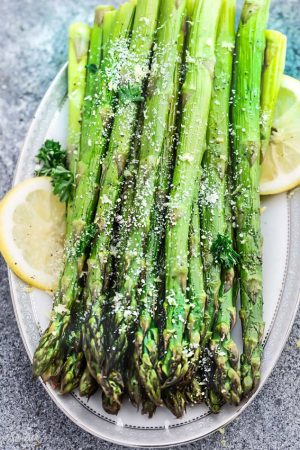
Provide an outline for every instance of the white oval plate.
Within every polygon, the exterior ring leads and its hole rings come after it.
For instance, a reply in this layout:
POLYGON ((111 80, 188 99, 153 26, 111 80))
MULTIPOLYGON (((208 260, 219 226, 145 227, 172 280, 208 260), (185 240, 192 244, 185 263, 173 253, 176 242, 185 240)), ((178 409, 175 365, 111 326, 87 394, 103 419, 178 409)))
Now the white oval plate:
MULTIPOLYGON (((265 303, 264 316, 266 324, 264 343, 264 356, 262 368, 261 388, 270 374, 283 349, 293 323, 299 302, 300 278, 300 189, 290 194, 284 194, 268 198, 262 202, 266 208, 262 215, 262 223, 264 238, 264 297, 265 303)), ((175 445, 190 442, 203 437, 226 425, 240 414, 255 397, 256 393, 250 399, 243 401, 239 407, 226 406, 218 415, 212 415, 204 405, 188 408, 186 415, 180 420, 175 419, 166 409, 161 408, 151 420, 137 412, 127 401, 117 417, 108 415, 102 410, 100 392, 88 400, 80 398, 77 392, 67 396, 61 396, 48 385, 44 385, 51 398, 67 416, 82 428, 100 438, 119 444, 140 447, 159 447, 175 445)), ((35 115, 19 160, 14 182, 15 184, 33 175, 35 163, 34 157, 46 138, 56 139, 66 146, 67 124, 67 68, 64 67, 51 85, 35 115)), ((21 334, 28 354, 31 361, 39 339, 40 333, 47 325, 51 308, 51 299, 48 295, 37 290, 31 290, 10 272, 10 285, 15 312, 21 334)), ((235 338, 241 348, 241 330, 239 322, 234 331, 235 338)))

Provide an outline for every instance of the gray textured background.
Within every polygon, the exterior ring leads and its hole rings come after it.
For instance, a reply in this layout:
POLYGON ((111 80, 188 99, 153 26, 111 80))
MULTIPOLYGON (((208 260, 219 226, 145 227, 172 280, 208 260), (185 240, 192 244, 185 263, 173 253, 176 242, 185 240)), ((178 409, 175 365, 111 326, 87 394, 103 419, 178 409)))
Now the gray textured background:
MULTIPOLYGON (((91 19, 93 7, 97 5, 97 1, 87 0, 35 0, 0 0, 0 31, 1 52, 0 73, 0 198, 10 187, 17 159, 32 117, 49 84, 66 59, 66 28, 71 21, 91 19)), ((30 364, 18 331, 10 298, 6 266, 1 258, 0 263, 0 450, 34 449, 57 450, 73 450, 112 449, 116 447, 97 439, 84 432, 63 415, 50 399, 38 381, 32 380, 30 364)), ((300 338, 300 315, 298 314, 292 333, 276 368, 255 401, 239 419, 227 427, 224 434, 217 432, 208 438, 180 449, 184 449, 285 450, 295 450, 300 448, 300 415, 299 402, 300 354, 296 344, 300 338)), ((289 39, 287 73, 300 79, 300 21, 299 16, 300 0, 273 0, 271 11, 270 26, 287 34, 289 39)))

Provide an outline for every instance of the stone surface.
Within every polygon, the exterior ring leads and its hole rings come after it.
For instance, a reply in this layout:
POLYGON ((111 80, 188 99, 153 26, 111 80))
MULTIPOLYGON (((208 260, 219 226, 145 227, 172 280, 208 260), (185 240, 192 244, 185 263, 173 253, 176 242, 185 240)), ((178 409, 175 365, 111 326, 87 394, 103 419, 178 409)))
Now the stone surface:
MULTIPOLYGON (((0 0, 1 25, 0 30, 1 54, 0 81, 0 197, 10 188, 18 155, 33 115, 50 82, 66 59, 66 43, 67 27, 72 21, 91 19, 96 1, 54 0, 35 1, 31 0, 0 0)), ((10 297, 6 266, 1 258, 0 266, 0 448, 4 450, 31 450, 35 449, 52 450, 80 450, 105 449, 113 450, 115 446, 101 441, 84 432, 63 415, 50 399, 38 381, 32 380, 30 364, 18 331, 10 297)), ((300 373, 298 342, 300 338, 300 315, 298 314, 291 336, 279 361, 268 381, 254 402, 235 422, 228 426, 223 434, 218 432, 204 440, 182 447, 184 449, 284 450, 295 450, 300 448, 299 377, 300 373)), ((289 39, 288 57, 286 73, 300 78, 299 0, 274 0, 271 11, 270 26, 287 34, 289 39)))

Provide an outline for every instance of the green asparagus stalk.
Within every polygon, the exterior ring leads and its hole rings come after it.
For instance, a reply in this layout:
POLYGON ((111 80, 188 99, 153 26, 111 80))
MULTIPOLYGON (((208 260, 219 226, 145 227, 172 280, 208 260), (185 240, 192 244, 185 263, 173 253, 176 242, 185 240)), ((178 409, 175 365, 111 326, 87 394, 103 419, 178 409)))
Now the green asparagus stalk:
MULTIPOLYGON (((69 118, 68 125, 68 160, 69 168, 75 180, 80 150, 81 128, 81 120, 85 91, 86 87, 87 63, 91 30, 87 25, 80 23, 75 23, 70 26, 69 31, 68 64, 68 101, 69 99, 68 114, 69 118)), ((60 374, 64 361, 61 353, 52 364, 48 367, 47 371, 43 373, 43 378, 44 382, 51 380, 52 384, 59 385, 60 374)), ((67 229, 67 236, 69 236, 72 225, 72 199, 68 203, 68 207, 66 219, 67 229)), ((95 22, 94 29, 99 30, 98 26, 95 22)), ((94 44, 94 39, 91 43, 94 44)))
POLYGON ((190 307, 185 334, 183 348, 186 353, 189 364, 189 369, 179 388, 187 401, 192 404, 198 404, 203 401, 204 393, 201 377, 199 373, 199 361, 202 350, 200 343, 203 334, 204 322, 204 316, 206 301, 206 294, 204 288, 203 268, 201 250, 200 227, 200 215, 197 195, 196 199, 194 200, 192 217, 190 226, 189 247, 189 261, 188 284, 187 291, 190 307))
MULTIPOLYGON (((95 16, 94 25, 91 31, 91 36, 87 67, 86 84, 82 115, 81 134, 81 140, 80 157, 82 158, 85 153, 91 152, 91 140, 90 142, 91 134, 90 127, 96 127, 95 115, 99 104, 99 88, 101 84, 101 76, 103 79, 103 74, 100 69, 101 63, 104 68, 104 57, 108 55, 103 54, 107 44, 107 43, 104 39, 107 34, 105 30, 106 26, 110 27, 111 23, 107 24, 107 16, 115 15, 114 7, 106 6, 99 6, 95 11, 95 16)), ((80 164, 79 164, 77 177, 76 178, 76 185, 80 180, 80 164)))
MULTIPOLYGON (((74 317, 66 332, 66 336, 65 340, 69 343, 68 346, 64 345, 67 349, 65 357, 61 356, 61 364, 62 366, 60 374, 60 390, 63 394, 73 391, 79 384, 86 364, 84 355, 82 349, 82 327, 84 320, 85 313, 84 309, 87 307, 85 298, 83 298, 80 303, 76 305, 74 317)), ((107 45, 107 40, 111 31, 116 12, 113 10, 108 10, 103 17, 102 34, 103 34, 101 43, 102 49, 102 60, 104 57, 104 49, 107 45)), ((94 30, 98 38, 96 41, 93 41, 94 48, 91 48, 91 54, 99 52, 100 47, 99 40, 99 32, 98 34, 99 27, 95 25, 94 30)), ((99 13, 98 8, 95 14, 99 13)), ((70 63, 69 65, 69 74, 70 72, 70 63)), ((69 207, 71 206, 69 202, 69 207)), ((56 363, 58 367, 60 366, 56 363)))
POLYGON ((172 387, 165 390, 164 391, 163 396, 164 402, 166 406, 174 415, 177 419, 181 418, 184 414, 186 410, 186 400, 184 395, 181 390, 176 387, 172 387))
MULTIPOLYGON (((120 45, 124 47, 128 35, 130 31, 132 20, 135 10, 135 4, 132 2, 122 5, 118 12, 110 41, 109 57, 102 61, 100 70, 99 83, 91 101, 91 105, 83 109, 83 123, 81 143, 80 160, 78 164, 78 171, 79 177, 74 197, 72 219, 72 230, 66 244, 66 252, 65 264, 60 281, 59 287, 56 293, 57 300, 53 312, 53 317, 49 326, 43 335, 34 356, 33 371, 36 376, 42 375, 57 356, 61 347, 64 333, 70 322, 72 308, 80 290, 79 281, 82 275, 87 250, 96 230, 93 221, 97 196, 97 187, 99 182, 101 167, 101 159, 104 153, 109 134, 113 102, 115 93, 111 86, 112 79, 115 79, 121 57, 120 50, 120 45)), ((96 24, 102 29, 103 19, 106 9, 102 7, 97 9, 96 18, 96 24)), ((90 86, 87 84, 87 91, 90 95, 90 86)), ((99 50, 99 67, 101 55, 99 50)))
POLYGON ((104 161, 100 187, 100 196, 95 219, 99 229, 99 235, 88 262, 89 272, 87 283, 87 288, 88 301, 92 306, 84 328, 84 349, 89 369, 97 380, 101 372, 104 356, 104 338, 103 309, 104 305, 103 282, 110 251, 115 212, 120 198, 120 192, 124 176, 125 167, 129 156, 137 120, 139 107, 142 97, 144 82, 149 70, 149 59, 155 30, 159 4, 159 0, 140 0, 137 5, 127 63, 123 68, 122 76, 124 80, 119 88, 119 102, 112 131, 108 153, 104 161))
POLYGON ((144 265, 144 245, 150 229, 151 213, 155 197, 157 175, 160 159, 162 152, 165 130, 173 97, 177 62, 179 57, 177 41, 180 35, 184 19, 185 0, 168 0, 161 3, 158 31, 149 83, 144 118, 144 125, 141 140, 140 159, 136 182, 135 198, 133 203, 131 216, 133 219, 123 260, 118 267, 125 268, 120 273, 117 289, 113 302, 113 313, 109 325, 107 345, 108 350, 103 374, 102 387, 109 396, 114 397, 118 403, 118 393, 110 381, 110 374, 112 370, 123 372, 124 356, 129 343, 128 339, 138 315, 137 306, 137 288, 144 265))
MULTIPOLYGON (((60 391, 64 394, 72 391, 79 386, 83 371, 86 365, 84 355, 82 349, 82 326, 84 322, 85 311, 84 310, 87 306, 85 296, 78 305, 76 305, 74 317, 75 316, 67 330, 66 335, 67 349, 65 359, 61 356, 61 364, 62 366, 60 374, 60 391)), ((108 10, 103 17, 102 34, 103 34, 101 43, 102 49, 102 59, 104 59, 104 48, 106 48, 116 14, 116 11, 112 10, 108 10)), ((100 51, 99 41, 97 39, 96 44, 93 40, 94 49, 91 49, 91 55, 100 51)), ((95 25, 94 30, 99 40, 99 27, 95 25)), ((69 63, 69 74, 72 67, 69 63)), ((99 13, 98 8, 95 14, 99 13)), ((67 216, 71 215, 71 211, 67 216)), ((69 207, 71 206, 69 202, 69 207)), ((60 366, 56 363, 58 367, 60 366)))
POLYGON ((239 256, 239 270, 241 294, 241 305, 240 316, 242 321, 243 341, 243 354, 241 358, 241 370, 243 391, 246 395, 256 388, 260 379, 260 369, 262 353, 262 340, 264 329, 263 310, 262 275, 262 238, 260 222, 260 198, 259 194, 261 141, 260 136, 260 104, 262 71, 265 46, 265 31, 268 15, 270 0, 247 0, 243 7, 236 44, 236 55, 234 69, 234 92, 235 96, 232 110, 233 126, 233 147, 234 181, 234 191, 236 223, 236 239, 239 256))
POLYGON ((157 406, 145 395, 143 399, 142 400, 142 411, 141 411, 143 415, 149 415, 147 416, 151 419, 155 413, 157 406))
MULTIPOLYGON (((68 97, 69 101, 68 112, 69 117, 68 126, 68 160, 69 168, 74 178, 76 177, 76 171, 80 149, 81 125, 81 117, 85 90, 86 82, 86 67, 89 47, 90 33, 90 28, 86 25, 82 23, 74 23, 69 27, 68 70, 68 97)), ((52 377, 52 384, 59 373, 63 362, 60 356, 43 375, 44 382, 49 381, 52 377)), ((69 229, 72 223, 72 201, 68 201, 68 209, 66 219, 67 229, 69 229)), ((54 383, 58 383, 57 379, 54 383)))
MULTIPOLYGON (((136 168, 138 163, 139 147, 139 138, 142 124, 141 115, 141 110, 140 112, 136 132, 136 139, 132 146, 129 162, 124 173, 124 184, 121 196, 121 201, 122 207, 117 218, 118 227, 113 237, 112 244, 112 252, 116 260, 119 261, 120 257, 126 245, 131 219, 130 210, 133 202, 135 187, 135 180, 136 168)), ((133 404, 135 404, 137 399, 142 397, 138 395, 139 384, 138 386, 136 382, 137 373, 134 373, 135 377, 130 386, 128 386, 128 375, 126 378, 126 388, 133 404)), ((119 403, 113 402, 109 403, 106 397, 103 395, 103 402, 106 408, 110 413, 115 414, 118 412, 119 407, 119 403)), ((110 279, 110 285, 113 290, 112 280, 114 273, 112 272, 109 277, 110 279)), ((124 383, 122 379, 120 383, 124 383)))
MULTIPOLYGON (((91 30, 90 27, 82 23, 75 23, 70 26, 69 31, 68 58, 68 139, 67 147, 68 151, 68 161, 69 169, 76 180, 77 166, 80 155, 81 125, 82 113, 84 97, 86 85, 86 68, 87 64, 91 30)), ((67 236, 69 233, 69 229, 71 225, 72 209, 72 200, 68 201, 67 224, 67 236)))
POLYGON ((89 371, 87 366, 86 366, 80 380, 79 389, 80 396, 90 398, 98 389, 98 385, 96 381, 92 376, 89 371))
POLYGON ((105 14, 103 18, 102 40, 102 59, 104 60, 108 58, 109 56, 108 52, 110 47, 110 41, 113 36, 114 25, 118 11, 111 8, 111 10, 108 10, 105 14))
POLYGON ((162 372, 166 379, 167 384, 174 383, 184 376, 189 368, 186 356, 183 351, 183 337, 189 308, 187 301, 188 253, 189 231, 193 202, 199 186, 201 162, 205 147, 205 140, 215 61, 214 48, 221 1, 216 0, 212 9, 210 1, 205 0, 198 4, 195 9, 189 39, 186 62, 187 66, 186 80, 183 86, 183 108, 180 140, 177 155, 169 208, 169 219, 166 236, 166 297, 165 304, 166 324, 164 332, 164 345, 166 353, 162 363, 162 372))
MULTIPOLYGON (((134 359, 129 355, 129 361, 128 366, 126 372, 126 381, 125 379, 126 389, 127 393, 131 402, 135 407, 139 408, 139 407, 143 400, 143 389, 140 382, 137 369, 135 363, 134 359)), ((134 349, 129 353, 131 354, 134 349)))
MULTIPOLYGON (((146 392, 153 403, 158 406, 162 403, 160 388, 160 382, 157 365, 159 361, 158 349, 159 337, 159 333, 155 319, 162 282, 161 275, 161 265, 164 266, 164 259, 161 258, 161 249, 163 245, 165 235, 167 194, 169 193, 174 161, 174 152, 177 140, 176 130, 176 126, 178 111, 178 95, 180 87, 181 67, 181 60, 178 59, 175 75, 174 90, 163 145, 163 149, 159 168, 155 204, 151 214, 151 227, 147 241, 145 256, 145 266, 142 276, 143 282, 142 291, 138 301, 140 310, 139 317, 139 325, 135 335, 135 357, 137 369, 142 383, 146 392)), ((178 53, 182 54, 184 39, 184 26, 178 41, 178 53)))
MULTIPOLYGON (((195 6, 197 3, 197 1, 195 0, 187 0, 187 16, 188 20, 192 20, 194 12, 195 6)), ((198 4, 201 1, 203 0, 198 0, 198 4)))
POLYGON ((241 387, 236 365, 238 359, 236 346, 230 337, 231 317, 234 312, 232 297, 233 267, 236 261, 232 241, 232 232, 227 223, 226 211, 230 201, 229 197, 227 172, 229 159, 229 106, 231 91, 232 68, 235 33, 234 29, 236 6, 236 0, 223 0, 216 46, 216 64, 208 126, 207 141, 207 148, 203 165, 203 174, 201 190, 202 234, 203 255, 207 301, 202 339, 202 344, 205 348, 213 332, 213 338, 210 345, 216 367, 214 378, 217 390, 229 403, 239 403, 241 387), (233 368, 230 358, 235 354, 233 368))
POLYGON ((271 129, 273 121, 275 105, 278 97, 283 73, 284 73, 287 40, 285 35, 273 30, 268 30, 265 32, 266 40, 266 46, 264 64, 262 79, 261 106, 261 148, 262 158, 263 158, 268 148, 271 134, 271 129))
POLYGON ((69 118, 68 141, 68 162, 70 171, 75 175, 77 170, 77 165, 80 155, 81 121, 82 110, 84 98, 86 82, 86 70, 91 30, 89 26, 81 23, 75 23, 70 26, 69 31, 68 72, 68 112, 69 118))
POLYGON ((187 321, 187 336, 190 367, 190 377, 194 374, 198 364, 201 352, 201 336, 203 335, 204 325, 204 315, 207 297, 205 292, 203 270, 200 233, 200 215, 197 194, 196 201, 194 201, 192 217, 190 226, 189 249, 189 264, 188 287, 188 297, 190 305, 190 310, 187 321))

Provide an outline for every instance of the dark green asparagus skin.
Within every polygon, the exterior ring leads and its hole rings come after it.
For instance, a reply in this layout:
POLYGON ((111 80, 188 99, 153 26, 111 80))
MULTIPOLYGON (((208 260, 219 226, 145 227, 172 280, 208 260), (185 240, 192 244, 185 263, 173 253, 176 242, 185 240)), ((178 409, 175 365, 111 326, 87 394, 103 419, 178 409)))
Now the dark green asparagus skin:
POLYGON ((176 71, 176 64, 179 57, 177 44, 184 19, 185 0, 165 0, 161 5, 156 43, 154 50, 154 59, 150 75, 147 100, 145 109, 143 133, 141 139, 140 159, 136 183, 135 195, 131 215, 133 219, 123 260, 120 267, 125 269, 119 271, 119 279, 112 307, 112 313, 107 338, 107 352, 101 385, 108 396, 113 397, 118 401, 119 393, 111 383, 111 371, 118 370, 122 375, 124 364, 124 359, 129 342, 129 337, 138 315, 137 304, 137 288, 144 265, 144 245, 150 229, 150 217, 155 197, 157 174, 162 151, 166 125, 173 96, 176 71))
POLYGON ((195 9, 188 44, 186 62, 187 67, 186 78, 182 88, 183 98, 183 108, 181 130, 169 207, 169 218, 166 235, 166 298, 165 302, 166 324, 164 332, 164 346, 166 351, 161 368, 167 384, 175 383, 186 375, 188 368, 188 359, 183 349, 183 339, 189 308, 187 300, 188 256, 189 230, 193 203, 199 188, 202 158, 205 148, 205 139, 211 94, 215 60, 214 48, 221 2, 215 0, 213 9, 210 0, 204 0, 198 4, 195 9))
POLYGON ((60 377, 60 390, 63 395, 71 392, 79 386, 80 380, 83 372, 86 365, 81 343, 81 330, 84 313, 84 306, 83 302, 76 306, 74 313, 74 317, 71 318, 71 322, 68 328, 64 345, 66 349, 64 363, 61 370, 60 377))
MULTIPOLYGON (((90 114, 84 108, 80 159, 78 166, 78 182, 76 187, 72 211, 72 230, 66 244, 65 255, 65 263, 56 295, 55 307, 53 311, 53 318, 49 326, 43 335, 34 356, 33 367, 33 373, 37 376, 42 375, 58 355, 64 338, 64 333, 70 321, 71 313, 74 303, 79 293, 79 282, 83 272, 83 268, 86 257, 86 251, 95 233, 95 227, 91 226, 94 217, 101 167, 101 159, 104 153, 109 134, 113 102, 116 93, 111 89, 111 70, 115 78, 120 58, 120 49, 115 47, 125 41, 130 30, 135 8, 133 2, 125 4, 119 9, 110 42, 109 58, 101 62, 100 82, 92 101, 90 114), (84 125, 88 116, 89 122, 87 131, 84 125)), ((104 12, 98 14, 99 26, 102 26, 104 12)))
POLYGON ((104 161, 100 183, 100 194, 95 221, 100 231, 88 262, 89 270, 86 288, 89 303, 91 308, 85 324, 83 336, 84 350, 89 369, 97 381, 100 375, 104 358, 104 302, 103 283, 110 251, 113 229, 115 212, 118 205, 125 167, 128 159, 135 130, 139 107, 142 97, 144 82, 149 69, 149 59, 155 30, 159 4, 159 0, 140 0, 137 5, 132 34, 128 55, 122 71, 123 80, 119 88, 119 100, 112 130, 108 152, 104 161))
POLYGON ((177 387, 171 387, 163 391, 163 399, 166 406, 174 415, 178 419, 182 417, 184 414, 186 410, 186 402, 185 397, 181 390, 176 388, 177 387))
POLYGON ((201 376, 198 370, 193 376, 192 378, 186 386, 184 386, 183 391, 185 398, 188 404, 195 405, 202 403, 204 399, 205 395, 204 383, 201 376))
POLYGON ((94 378, 92 376, 89 371, 87 365, 81 377, 79 387, 80 396, 90 398, 98 389, 98 384, 94 378))
POLYGON ((157 408, 157 406, 145 395, 142 401, 142 411, 141 411, 143 415, 149 415, 147 416, 151 419, 153 416, 157 408))
POLYGON ((135 362, 131 355, 133 352, 133 347, 130 353, 128 366, 126 370, 126 378, 125 382, 126 386, 126 390, 131 402, 135 407, 139 408, 142 402, 143 398, 143 389, 140 383, 137 369, 135 365, 135 362))
POLYGON ((241 294, 241 305, 240 316, 242 321, 243 339, 243 353, 241 360, 242 386, 245 396, 258 386, 260 379, 260 371, 262 352, 262 341, 264 329, 263 312, 262 271, 262 238, 260 222, 260 198, 259 194, 261 141, 260 136, 260 106, 262 71, 265 46, 265 31, 268 15, 270 0, 247 0, 243 8, 237 36, 233 86, 235 96, 232 110, 233 126, 233 152, 235 196, 236 234, 237 247, 239 254, 239 270, 241 294))
MULTIPOLYGON (((158 370, 159 354, 158 356, 159 333, 155 319, 159 295, 162 282, 161 275, 161 265, 164 265, 164 261, 160 257, 164 239, 166 220, 166 210, 167 196, 169 192, 174 161, 174 152, 177 140, 176 131, 176 125, 178 110, 178 97, 180 85, 181 67, 181 60, 178 58, 175 78, 173 98, 170 107, 170 111, 163 145, 163 149, 159 169, 156 194, 155 205, 151 213, 151 227, 147 242, 145 254, 145 268, 142 274, 141 293, 138 301, 140 310, 138 329, 135 334, 135 359, 140 378, 146 392, 152 402, 158 406, 162 403, 158 370)), ((184 26, 178 43, 179 53, 181 55, 184 41, 184 26)))

